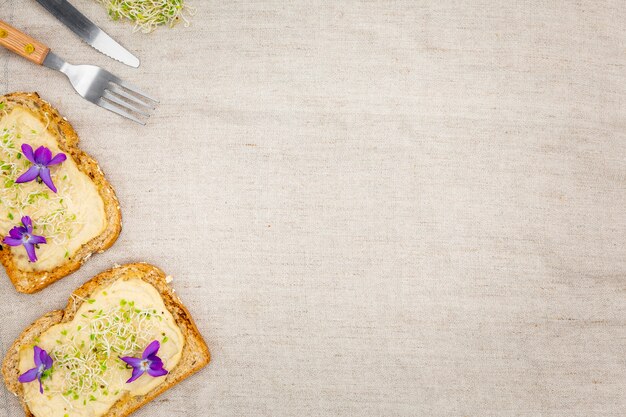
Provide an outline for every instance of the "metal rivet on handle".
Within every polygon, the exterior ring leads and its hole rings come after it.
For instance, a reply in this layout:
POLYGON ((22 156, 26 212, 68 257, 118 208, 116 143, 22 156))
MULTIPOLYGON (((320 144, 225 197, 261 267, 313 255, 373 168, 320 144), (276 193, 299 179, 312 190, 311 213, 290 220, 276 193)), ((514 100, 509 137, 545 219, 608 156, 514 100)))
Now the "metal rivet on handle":
POLYGON ((6 38, 8 36, 8 32, 6 30, 2 29, 0 29, 0 38, 6 38))
POLYGON ((35 51, 35 47, 32 44, 28 43, 30 44, 26 44, 24 48, 25 52, 30 55, 31 54, 35 51))

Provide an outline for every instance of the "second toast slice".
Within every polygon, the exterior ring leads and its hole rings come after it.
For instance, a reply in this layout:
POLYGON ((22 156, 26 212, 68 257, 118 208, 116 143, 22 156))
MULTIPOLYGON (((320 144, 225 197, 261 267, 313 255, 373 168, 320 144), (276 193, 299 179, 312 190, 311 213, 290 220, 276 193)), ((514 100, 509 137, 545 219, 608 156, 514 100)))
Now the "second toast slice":
POLYGON ((7 388, 19 397, 27 417, 124 417, 206 365, 210 359, 209 351, 190 314, 167 283, 165 274, 157 268, 148 264, 136 263, 117 267, 99 274, 79 288, 72 294, 65 309, 49 312, 25 329, 9 349, 3 362, 2 371, 7 388), (122 359, 129 356, 142 358, 149 346, 158 346, 158 364, 167 370, 167 374, 141 373, 134 381, 135 371, 122 359), (37 360, 33 361, 33 353, 42 348, 50 358, 50 363, 42 377, 41 391, 37 380, 21 381, 19 377, 38 364, 37 360))

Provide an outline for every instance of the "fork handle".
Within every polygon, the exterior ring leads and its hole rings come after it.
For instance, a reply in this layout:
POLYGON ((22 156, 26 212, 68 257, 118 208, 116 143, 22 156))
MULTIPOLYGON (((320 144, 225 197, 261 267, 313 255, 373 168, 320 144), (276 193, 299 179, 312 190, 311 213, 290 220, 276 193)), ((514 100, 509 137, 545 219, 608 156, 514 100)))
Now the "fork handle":
POLYGON ((50 50, 47 46, 6 23, 0 20, 0 44, 11 51, 39 65, 43 63, 50 50))

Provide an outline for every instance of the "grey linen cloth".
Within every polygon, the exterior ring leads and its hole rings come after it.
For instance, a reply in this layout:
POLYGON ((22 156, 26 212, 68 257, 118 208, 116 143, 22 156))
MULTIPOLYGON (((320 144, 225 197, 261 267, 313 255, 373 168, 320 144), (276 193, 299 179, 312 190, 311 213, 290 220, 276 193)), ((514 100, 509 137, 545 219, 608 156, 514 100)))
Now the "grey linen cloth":
MULTIPOLYGON (((196 0, 192 26, 158 30, 151 35, 133 34, 131 26, 109 21, 104 9, 91 0, 72 0, 73 4, 143 60, 138 71, 114 62, 83 43, 32 0, 0 0, 0 18, 26 30, 71 62, 99 64, 159 97, 161 104, 146 128, 137 126, 88 103, 75 94, 63 76, 0 50, 0 88, 2 92, 37 91, 71 121, 81 138, 83 148, 97 159, 119 195, 124 217, 122 236, 109 251, 93 257, 81 270, 36 295, 18 295, 5 277, 1 279, 0 344, 3 354, 22 328, 48 310, 64 307, 68 294, 91 276, 117 263, 144 261, 156 264, 174 277, 173 286, 193 315, 213 354, 212 364, 135 414, 142 417, 201 416, 470 416, 581 417, 626 415, 626 15, 623 1, 362 1, 196 0)), ((0 387, 0 417, 21 416, 17 400, 0 387)))

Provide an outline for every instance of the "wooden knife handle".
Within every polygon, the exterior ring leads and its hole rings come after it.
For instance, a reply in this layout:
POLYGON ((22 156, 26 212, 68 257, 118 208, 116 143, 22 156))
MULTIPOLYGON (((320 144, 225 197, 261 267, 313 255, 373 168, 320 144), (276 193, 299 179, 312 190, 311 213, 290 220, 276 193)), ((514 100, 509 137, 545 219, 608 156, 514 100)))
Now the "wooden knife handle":
POLYGON ((39 42, 4 22, 0 20, 0 44, 11 51, 37 64, 41 65, 50 50, 47 46, 39 42))

